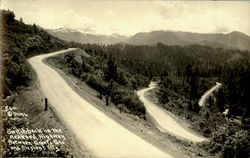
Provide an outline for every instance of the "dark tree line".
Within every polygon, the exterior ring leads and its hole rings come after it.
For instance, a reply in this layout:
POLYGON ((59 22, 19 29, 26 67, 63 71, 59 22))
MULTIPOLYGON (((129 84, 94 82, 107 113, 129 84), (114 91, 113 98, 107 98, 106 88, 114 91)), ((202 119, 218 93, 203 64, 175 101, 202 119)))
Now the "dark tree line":
POLYGON ((214 77, 218 76, 221 68, 221 64, 227 60, 234 54, 239 53, 239 50, 227 50, 218 48, 214 48, 207 46, 191 45, 182 47, 180 46, 169 46, 159 43, 156 45, 138 45, 118 44, 103 46, 105 45, 89 44, 82 44, 71 42, 73 47, 78 47, 82 48, 90 54, 97 54, 101 56, 106 59, 110 59, 114 61, 117 65, 121 65, 133 72, 139 74, 149 77, 159 76, 163 75, 168 74, 168 76, 185 76, 185 69, 188 64, 194 66, 198 67, 200 77, 214 77))
POLYGON ((159 76, 168 73, 169 76, 185 76, 185 71, 186 65, 193 65, 199 68, 199 76, 206 77, 213 77, 217 76, 218 72, 217 72, 222 63, 226 61, 233 53, 238 52, 235 50, 231 50, 215 49, 210 47, 194 45, 187 46, 183 47, 179 46, 167 46, 160 43, 157 45, 147 46, 136 46, 123 44, 111 45, 103 48, 102 53, 110 58, 115 58, 118 63, 124 66, 133 70, 134 72, 150 77, 150 75, 155 76, 159 76))
MULTIPOLYGON (((250 116, 250 64, 250 60, 249 53, 243 53, 243 58, 233 61, 224 65, 220 76, 221 82, 225 84, 225 87, 223 92, 219 92, 224 94, 224 97, 220 94, 218 102, 221 105, 223 102, 229 105, 229 114, 241 116, 249 118, 250 116)), ((220 108, 223 109, 223 107, 220 108)))

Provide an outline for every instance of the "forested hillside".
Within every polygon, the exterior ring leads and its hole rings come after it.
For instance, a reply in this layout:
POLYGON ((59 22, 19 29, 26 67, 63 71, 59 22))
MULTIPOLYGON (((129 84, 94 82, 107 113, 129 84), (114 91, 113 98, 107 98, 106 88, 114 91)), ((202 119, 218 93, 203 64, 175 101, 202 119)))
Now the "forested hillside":
POLYGON ((238 60, 229 61, 223 65, 221 72, 219 76, 221 82, 225 84, 224 89, 220 92, 222 93, 218 101, 220 107, 224 104, 228 104, 227 108, 229 108, 229 114, 232 115, 239 116, 243 116, 243 118, 250 118, 250 65, 250 54, 249 52, 245 52, 243 53, 242 54, 242 58, 236 59, 238 60))
POLYGON ((206 46, 193 45, 181 47, 182 46, 167 46, 160 43, 155 46, 144 45, 140 46, 119 44, 104 46, 92 44, 84 44, 70 43, 74 47, 80 47, 90 54, 107 61, 111 60, 116 66, 121 68, 134 75, 139 74, 151 79, 160 79, 159 88, 156 92, 160 105, 173 113, 189 120, 193 128, 200 132, 206 137, 210 137, 212 141, 201 146, 214 155, 225 157, 249 157, 249 153, 248 149, 250 145, 248 140, 249 134, 249 105, 250 84, 249 67, 250 62, 249 53, 250 52, 230 49, 214 48, 206 46), (199 107, 198 100, 205 91, 215 85, 215 82, 220 82, 223 84, 222 88, 209 99, 204 107, 199 107), (222 113, 226 109, 230 109, 227 117, 222 113))
POLYGON ((113 59, 109 59, 105 57, 100 56, 91 50, 87 50, 86 53, 80 49, 78 49, 67 53, 48 58, 47 62, 57 68, 62 70, 68 74, 73 76, 79 79, 87 84, 94 89, 99 92, 98 97, 101 99, 105 98, 106 102, 106 106, 110 105, 111 100, 119 110, 124 112, 133 114, 145 119, 146 110, 144 106, 134 91, 139 88, 146 87, 149 83, 149 78, 142 75, 131 73, 131 71, 126 71, 121 65, 117 65, 113 59))
MULTIPOLYGON (((232 49, 213 48, 208 46, 192 45, 182 47, 180 46, 169 46, 159 43, 156 46, 152 45, 143 45, 139 46, 123 44, 118 44, 105 46, 93 44, 83 44, 71 43, 72 46, 82 48, 87 52, 98 56, 105 59, 111 60, 118 66, 134 74, 144 75, 150 79, 157 77, 161 78, 161 85, 165 85, 161 88, 171 89, 174 90, 177 94, 184 95, 191 100, 198 100, 203 93, 217 81, 222 82, 228 91, 223 94, 223 97, 225 101, 224 105, 235 106, 237 101, 238 108, 242 109, 246 109, 245 105, 241 104, 243 101, 245 104, 248 97, 244 97, 250 93, 247 87, 249 76, 249 52, 232 49), (240 92, 235 95, 235 94, 238 90, 240 92), (228 90, 235 88, 234 90, 228 90), (230 99, 234 101, 234 104, 230 99)), ((236 114, 234 110, 230 110, 230 113, 236 114)), ((226 107, 220 108, 221 109, 225 109, 226 107)))
POLYGON ((61 49, 67 48, 67 42, 52 36, 42 29, 34 24, 32 25, 27 25, 23 23, 22 19, 18 20, 15 19, 15 14, 11 11, 1 10, 2 20, 1 36, 2 42, 1 40, 2 46, 2 52, 3 80, 4 95, 7 96, 13 91, 17 89, 17 87, 22 86, 27 86, 32 76, 32 72, 30 67, 26 61, 27 58, 36 55, 50 52, 61 49))

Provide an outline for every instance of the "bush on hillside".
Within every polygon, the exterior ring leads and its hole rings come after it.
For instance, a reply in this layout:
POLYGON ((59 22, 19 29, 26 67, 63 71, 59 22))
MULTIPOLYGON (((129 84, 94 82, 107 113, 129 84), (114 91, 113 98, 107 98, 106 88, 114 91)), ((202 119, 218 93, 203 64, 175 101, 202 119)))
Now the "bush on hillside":
POLYGON ((144 116, 146 111, 146 110, 143 104, 136 95, 132 92, 125 88, 123 89, 116 89, 113 93, 112 97, 111 98, 112 102, 116 105, 124 105, 132 114, 140 116, 140 115, 144 116))
POLYGON ((101 78, 95 75, 89 75, 87 79, 86 78, 86 83, 91 87, 103 94, 104 94, 106 89, 107 89, 108 86, 106 82, 105 84, 105 82, 101 80, 101 78))
POLYGON ((239 128, 241 127, 231 121, 228 125, 224 125, 220 127, 214 133, 212 138, 210 142, 208 142, 206 148, 210 153, 214 154, 218 154, 225 158, 238 157, 250 157, 250 150, 249 152, 250 146, 249 135, 249 131, 241 129, 239 128))

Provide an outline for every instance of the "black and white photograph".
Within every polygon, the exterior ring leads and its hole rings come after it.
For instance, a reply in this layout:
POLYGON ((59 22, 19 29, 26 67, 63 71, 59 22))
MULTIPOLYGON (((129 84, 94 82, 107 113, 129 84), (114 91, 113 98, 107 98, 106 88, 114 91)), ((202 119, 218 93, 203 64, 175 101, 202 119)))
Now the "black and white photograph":
POLYGON ((20 158, 24 157, 41 158, 52 158, 56 157, 65 158, 250 158, 250 1, 197 1, 131 0, 0 0, 0 12, 1 92, 1 103, 0 118, 1 130, 0 157, 7 158, 20 158))

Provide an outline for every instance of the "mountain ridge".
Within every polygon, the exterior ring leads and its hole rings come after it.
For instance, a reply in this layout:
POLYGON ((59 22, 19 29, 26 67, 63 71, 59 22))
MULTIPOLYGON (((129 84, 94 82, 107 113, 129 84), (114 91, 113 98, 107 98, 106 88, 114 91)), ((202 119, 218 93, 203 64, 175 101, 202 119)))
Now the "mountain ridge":
POLYGON ((195 44, 214 47, 217 48, 219 47, 227 49, 231 49, 250 50, 250 36, 238 31, 233 31, 229 33, 199 33, 182 31, 162 30, 157 30, 149 32, 139 32, 132 36, 126 36, 115 33, 111 35, 100 35, 96 34, 84 33, 75 29, 63 28, 57 29, 46 29, 52 35, 67 41, 72 41, 82 43, 87 43, 110 44, 123 43, 137 45, 142 45, 162 43, 168 45, 178 45, 182 46, 195 44))
POLYGON ((71 41, 82 43, 90 43, 107 44, 112 44, 121 42, 127 39, 129 37, 115 33, 111 35, 102 35, 96 34, 84 33, 75 29, 64 28, 60 28, 58 29, 46 29, 48 30, 46 31, 52 35, 70 42, 71 41))
POLYGON ((130 38, 124 41, 125 43, 139 45, 151 44, 155 44, 160 42, 167 45, 182 45, 195 44, 206 45, 216 47, 230 48, 234 48, 244 50, 250 50, 250 37, 247 35, 241 32, 235 31, 228 33, 225 34, 221 33, 195 33, 191 32, 171 31, 165 31, 159 30, 161 31, 141 32, 136 34, 130 38))

